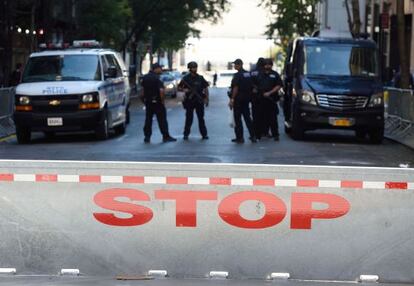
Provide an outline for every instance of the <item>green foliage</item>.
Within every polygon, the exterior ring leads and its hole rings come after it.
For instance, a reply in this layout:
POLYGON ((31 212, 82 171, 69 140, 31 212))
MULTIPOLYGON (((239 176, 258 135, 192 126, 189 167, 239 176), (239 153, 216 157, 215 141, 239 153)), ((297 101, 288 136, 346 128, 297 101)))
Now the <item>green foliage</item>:
POLYGON ((197 36, 200 32, 193 28, 193 24, 199 20, 209 20, 213 22, 217 21, 228 6, 228 0, 183 0, 179 1, 173 0, 128 0, 133 11, 133 19, 136 25, 133 25, 129 34, 126 38, 124 44, 125 45, 135 36, 136 41, 140 41, 151 38, 154 50, 163 49, 169 49, 176 50, 182 47, 189 36, 197 36))
POLYGON ((282 46, 286 46, 287 42, 293 37, 298 36, 310 35, 315 29, 317 24, 316 19, 315 6, 321 0, 261 0, 261 5, 271 12, 273 19, 272 23, 267 26, 266 34, 269 38, 273 38, 275 35, 280 37, 280 42, 282 46))
POLYGON ((123 31, 130 20, 132 16, 132 11, 127 0, 89 0, 85 1, 77 1, 78 21, 77 20, 79 29, 77 32, 77 37, 85 39, 92 38, 103 42, 107 45, 114 47, 119 47, 123 39, 123 31))

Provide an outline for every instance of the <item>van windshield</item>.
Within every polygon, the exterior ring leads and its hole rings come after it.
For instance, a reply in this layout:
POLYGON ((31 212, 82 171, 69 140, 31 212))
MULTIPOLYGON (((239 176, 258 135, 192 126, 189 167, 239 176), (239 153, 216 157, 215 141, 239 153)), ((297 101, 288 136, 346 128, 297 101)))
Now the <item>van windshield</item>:
POLYGON ((332 45, 322 44, 320 45, 309 45, 305 47, 305 53, 304 74, 309 75, 345 76, 353 76, 374 77, 378 77, 378 61, 376 49, 357 46, 345 45, 332 45))
POLYGON ((51 81, 96 81, 101 80, 100 66, 98 56, 92 55, 59 55, 57 56, 48 56, 34 57, 30 58, 24 72, 22 81, 24 83, 51 81))

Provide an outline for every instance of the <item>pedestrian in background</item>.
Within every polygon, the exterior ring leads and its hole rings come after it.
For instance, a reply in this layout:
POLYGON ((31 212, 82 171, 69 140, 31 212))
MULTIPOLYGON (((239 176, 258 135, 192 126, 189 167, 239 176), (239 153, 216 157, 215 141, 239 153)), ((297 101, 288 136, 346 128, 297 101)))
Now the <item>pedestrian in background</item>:
POLYGON ((213 76, 213 86, 216 87, 217 83, 218 76, 217 71, 216 71, 213 76))
POLYGON ((185 94, 183 102, 183 106, 186 111, 186 115, 184 131, 184 135, 183 139, 188 140, 191 131, 191 127, 193 122, 194 112, 195 111, 198 119, 199 129, 201 135, 203 140, 209 139, 206 126, 204 117, 205 111, 205 107, 207 107, 209 103, 209 95, 208 88, 209 84, 203 77, 197 73, 198 69, 198 66, 196 62, 190 62, 187 66, 189 70, 188 74, 184 76, 178 86, 178 90, 185 92, 185 94))
POLYGON ((163 142, 173 142, 178 140, 170 136, 168 128, 168 124, 166 114, 166 110, 164 102, 165 95, 163 82, 160 80, 159 76, 162 72, 162 67, 158 64, 153 64, 151 70, 148 74, 143 77, 142 81, 142 85, 141 96, 145 104, 146 110, 146 116, 144 130, 145 139, 144 140, 145 143, 149 143, 152 133, 152 126, 153 116, 156 115, 160 131, 163 137, 163 142))
MULTIPOLYGON (((283 83, 280 76, 276 71, 272 70, 273 65, 273 61, 270 59, 266 59, 264 63, 264 68, 263 72, 259 74, 257 78, 255 79, 259 94, 260 108, 260 118, 261 126, 267 129, 267 126, 270 126, 271 134, 275 141, 279 141, 279 137, 278 122, 277 117, 279 112, 278 105, 279 96, 278 95, 279 90, 283 87, 283 83)), ((266 133, 268 130, 262 130, 261 134, 266 133)))
POLYGON ((256 137, 254 133, 252 121, 250 115, 250 103, 252 99, 253 88, 253 84, 252 77, 251 73, 243 69, 243 62, 241 59, 237 59, 233 62, 234 68, 238 71, 233 77, 231 85, 231 98, 229 103, 229 107, 233 110, 235 123, 235 132, 236 138, 232 139, 232 142, 239 143, 239 144, 244 143, 243 127, 242 118, 243 117, 246 126, 248 130, 250 135, 250 139, 253 143, 257 142, 256 137))
POLYGON ((17 63, 16 66, 16 68, 12 73, 10 77, 10 86, 16 86, 20 83, 22 75, 22 65, 21 63, 17 63))

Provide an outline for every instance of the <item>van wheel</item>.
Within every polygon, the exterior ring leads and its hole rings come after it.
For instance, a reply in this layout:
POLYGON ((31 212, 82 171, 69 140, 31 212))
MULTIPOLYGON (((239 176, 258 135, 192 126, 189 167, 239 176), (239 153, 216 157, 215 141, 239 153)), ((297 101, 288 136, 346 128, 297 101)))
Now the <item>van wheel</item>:
POLYGON ((292 121, 291 134, 292 138, 295 140, 303 140, 305 131, 303 127, 303 125, 300 119, 295 116, 294 116, 292 121))
POLYGON ((381 129, 369 132, 369 138, 371 143, 374 144, 381 144, 383 142, 384 136, 384 130, 382 127, 381 129))
POLYGON ((44 134, 47 139, 51 139, 55 137, 55 132, 51 131, 47 131, 49 132, 44 132, 44 134))
POLYGON ((123 122, 123 123, 115 127, 114 128, 114 129, 116 133, 117 134, 121 135, 125 134, 126 130, 126 122, 123 122))
POLYGON ((361 139, 361 140, 365 139, 365 138, 367 134, 368 133, 364 130, 359 129, 355 130, 355 134, 357 138, 357 139, 361 139))
POLYGON ((109 138, 109 123, 108 116, 106 108, 104 111, 103 118, 102 122, 100 122, 95 132, 97 139, 101 140, 105 140, 109 138))
POLYGON ((16 132, 17 142, 20 144, 26 144, 30 143, 31 137, 31 132, 29 128, 24 127, 16 126, 16 132))
POLYGON ((130 122, 130 109, 129 111, 130 106, 128 105, 126 109, 126 124, 129 124, 130 122))

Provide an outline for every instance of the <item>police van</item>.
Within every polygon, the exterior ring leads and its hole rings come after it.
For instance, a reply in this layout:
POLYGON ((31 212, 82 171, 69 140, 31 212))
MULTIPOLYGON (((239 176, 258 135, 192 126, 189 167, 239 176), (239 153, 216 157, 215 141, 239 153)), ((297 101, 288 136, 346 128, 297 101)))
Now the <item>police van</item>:
POLYGON ((31 54, 23 73, 21 83, 16 87, 14 120, 16 127, 16 135, 19 143, 30 143, 32 132, 44 132, 48 137, 58 132, 94 131, 98 139, 104 140, 108 138, 111 129, 120 134, 125 133, 126 126, 129 121, 130 88, 128 78, 128 72, 122 59, 119 54, 111 50, 99 48, 99 42, 93 41, 74 41, 73 46, 61 45, 41 45, 42 51, 31 54))

